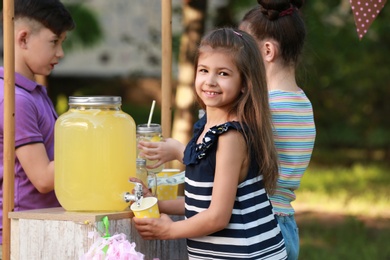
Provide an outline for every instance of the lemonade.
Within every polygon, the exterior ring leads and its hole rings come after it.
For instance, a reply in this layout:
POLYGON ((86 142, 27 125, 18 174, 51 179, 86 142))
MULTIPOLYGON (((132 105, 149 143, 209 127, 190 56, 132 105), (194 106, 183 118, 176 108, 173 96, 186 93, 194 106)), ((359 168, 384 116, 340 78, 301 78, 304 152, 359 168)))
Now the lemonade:
POLYGON ((146 185, 148 185, 148 173, 146 167, 146 160, 145 160, 141 158, 137 158, 136 161, 136 177, 140 180, 146 185))
MULTIPOLYGON (((137 142, 140 141, 159 142, 163 140, 161 126, 158 124, 150 124, 149 126, 146 124, 139 124, 141 125, 137 125, 137 142)), ((148 169, 148 171, 156 173, 156 174, 162 171, 164 167, 164 165, 162 165, 158 167, 153 169, 148 169)), ((149 160, 145 158, 143 159, 146 159, 146 165, 149 166, 153 165, 158 161, 156 160, 149 160)), ((139 155, 139 151, 137 147, 137 158, 141 158, 139 155)))
MULTIPOLYGON (((174 184, 169 183, 171 184, 164 184, 158 185, 157 192, 158 201, 159 200, 169 200, 176 199, 177 197, 178 189, 178 185, 179 183, 174 184)), ((157 174, 158 178, 168 178, 176 175, 180 173, 180 169, 164 169, 159 173, 157 174)))
POLYGON ((120 110, 102 109, 71 109, 59 117, 55 126, 55 192, 62 207, 69 211, 119 211, 124 210, 130 205, 122 198, 126 192, 131 192, 135 186, 128 181, 130 176, 136 176, 136 137, 134 120, 127 114, 120 110))

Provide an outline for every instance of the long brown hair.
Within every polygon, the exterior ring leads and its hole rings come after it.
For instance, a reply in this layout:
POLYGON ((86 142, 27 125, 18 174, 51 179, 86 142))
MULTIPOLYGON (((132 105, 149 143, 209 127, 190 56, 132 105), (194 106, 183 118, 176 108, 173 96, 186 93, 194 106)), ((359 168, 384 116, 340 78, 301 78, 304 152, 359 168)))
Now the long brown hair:
MULTIPOLYGON (((272 122, 268 99, 268 92, 264 64, 255 40, 248 34, 242 31, 230 28, 222 28, 211 31, 202 38, 195 61, 195 68, 198 63, 199 55, 206 49, 213 51, 224 52, 232 57, 232 59, 240 73, 243 88, 243 92, 232 106, 230 112, 232 114, 236 114, 239 122, 243 128, 250 158, 254 158, 259 168, 258 175, 263 175, 264 185, 268 193, 272 194, 276 186, 276 182, 278 177, 278 158, 273 139, 272 122)), ((203 108, 205 108, 204 104, 198 97, 198 100, 203 108)))

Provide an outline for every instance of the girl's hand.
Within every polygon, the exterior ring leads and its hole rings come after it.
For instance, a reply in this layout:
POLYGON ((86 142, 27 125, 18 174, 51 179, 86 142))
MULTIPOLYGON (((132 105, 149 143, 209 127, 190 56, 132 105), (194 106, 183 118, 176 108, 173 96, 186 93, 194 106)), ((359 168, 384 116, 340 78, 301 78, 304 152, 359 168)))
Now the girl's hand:
POLYGON ((159 142, 155 142, 141 141, 138 144, 138 148, 140 151, 140 156, 149 160, 156 160, 157 162, 153 165, 147 166, 148 169, 152 169, 156 168, 169 161, 178 160, 182 162, 183 153, 184 153, 185 146, 178 141, 172 138, 168 138, 163 141, 159 142))
MULTIPOLYGON (((152 192, 148 189, 148 186, 147 186, 139 179, 135 177, 130 177, 129 180, 131 182, 137 183, 141 183, 143 188, 143 197, 151 197, 153 196, 152 192)), ((135 192, 134 188, 132 191, 132 194, 136 193, 135 192)))
POLYGON ((161 213, 161 214, 160 218, 139 218, 133 217, 133 224, 134 222, 136 228, 143 239, 148 240, 153 240, 157 239, 162 240, 173 239, 170 235, 170 228, 173 222, 169 217, 168 215, 161 213))

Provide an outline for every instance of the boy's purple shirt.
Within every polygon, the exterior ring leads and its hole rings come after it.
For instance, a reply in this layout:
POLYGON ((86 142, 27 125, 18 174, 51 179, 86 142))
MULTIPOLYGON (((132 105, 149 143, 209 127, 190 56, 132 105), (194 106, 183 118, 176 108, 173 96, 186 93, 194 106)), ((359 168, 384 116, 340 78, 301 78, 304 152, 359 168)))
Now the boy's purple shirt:
MULTIPOLYGON (((15 148, 34 143, 44 143, 49 160, 54 160, 54 130, 55 122, 58 116, 50 99, 47 94, 46 88, 37 84, 37 83, 28 79, 15 72, 15 148)), ((55 195, 54 191, 44 194, 39 193, 27 177, 17 158, 15 158, 15 170, 14 211, 55 207, 59 207, 60 205, 55 195)), ((3 170, 4 120, 4 68, 0 66, 0 179, 3 183, 3 170)), ((3 189, 1 185, 0 190, 0 207, 3 208, 3 189)), ((0 236, 2 242, 2 221, 3 213, 1 210, 0 217, 0 225, 1 229, 0 236)))

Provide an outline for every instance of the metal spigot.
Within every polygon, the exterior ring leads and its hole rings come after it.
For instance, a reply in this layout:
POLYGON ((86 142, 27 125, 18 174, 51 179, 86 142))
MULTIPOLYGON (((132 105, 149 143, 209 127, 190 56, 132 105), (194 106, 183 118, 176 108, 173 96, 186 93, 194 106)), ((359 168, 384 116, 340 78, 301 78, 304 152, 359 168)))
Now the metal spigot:
POLYGON ((126 192, 124 195, 124 200, 127 202, 133 201, 137 203, 137 206, 140 206, 142 198, 143 198, 143 187, 141 183, 135 183, 136 187, 135 185, 134 191, 135 190, 134 194, 129 193, 131 192, 126 192))

